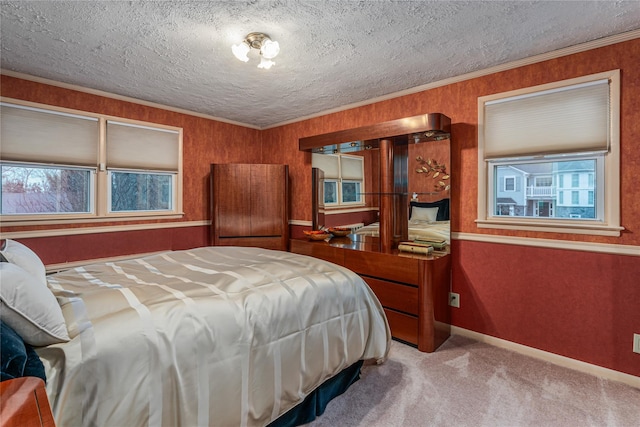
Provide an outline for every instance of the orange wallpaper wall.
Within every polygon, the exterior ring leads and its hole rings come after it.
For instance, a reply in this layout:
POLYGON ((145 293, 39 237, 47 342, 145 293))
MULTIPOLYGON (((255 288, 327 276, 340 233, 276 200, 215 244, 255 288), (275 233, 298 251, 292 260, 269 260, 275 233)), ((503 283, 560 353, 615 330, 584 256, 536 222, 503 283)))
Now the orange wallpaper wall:
MULTIPOLYGON (((540 238, 639 246, 640 241, 640 82, 640 39, 626 42, 489 75, 414 94, 263 131, 264 146, 279 146, 278 159, 289 163, 292 183, 292 219, 310 220, 309 179, 310 157, 298 151, 298 138, 432 112, 440 112, 452 118, 451 183, 451 224, 453 232, 540 238), (477 97, 605 71, 621 69, 621 224, 626 228, 620 237, 608 237, 485 229, 478 229, 475 224, 477 203, 477 97)), ((631 351, 634 333, 640 333, 640 311, 637 306, 640 296, 640 261, 638 257, 457 240, 452 241, 452 289, 460 294, 461 308, 452 310, 452 324, 481 333, 630 374, 640 376, 639 356, 631 351)), ((267 155, 266 161, 277 160, 267 155)))
MULTIPOLYGON (((183 148, 184 192, 183 197, 184 221, 205 220, 209 218, 209 208, 208 181, 210 163, 260 163, 262 155, 261 138, 260 131, 253 129, 161 109, 38 83, 1 75, 1 93, 3 97, 13 98, 84 111, 174 126, 183 127, 183 148)), ((14 231, 20 228, 2 226, 2 231, 14 231)), ((54 228, 64 228, 59 225, 54 228)))
POLYGON ((276 146, 280 149, 271 157, 269 149, 265 153, 267 161, 279 160, 289 162, 292 182, 292 219, 311 220, 310 206, 305 195, 310 193, 309 180, 310 156, 297 151, 299 138, 411 116, 433 112, 443 113, 452 119, 452 157, 451 161, 452 181, 452 227, 453 231, 548 238, 632 245, 640 245, 640 206, 638 170, 640 166, 640 152, 635 145, 640 138, 640 76, 637 65, 640 54, 640 39, 626 42, 493 74, 365 106, 263 131, 264 147, 276 146), (566 234, 479 229, 475 225, 477 210, 477 97, 606 71, 612 69, 622 69, 621 130, 621 223, 627 229, 621 237, 601 237, 566 234))
MULTIPOLYGON (((1 80, 1 95, 41 103, 184 127, 184 221, 209 220, 209 164, 213 162, 282 163, 290 165, 291 219, 311 221, 310 180, 311 154, 298 151, 299 138, 431 112, 440 112, 452 118, 452 145, 450 170, 452 174, 452 230, 456 232, 504 235, 640 246, 640 68, 640 39, 618 44, 526 66, 288 125, 260 131, 132 103, 4 76, 1 80), (604 237, 483 229, 476 228, 477 168, 477 97, 485 95, 611 70, 621 68, 621 224, 626 228, 621 237, 604 237)), ((462 308, 452 310, 452 321, 454 325, 627 373, 640 376, 639 356, 631 352, 632 333, 640 333, 640 288, 637 284, 640 271, 639 257, 456 240, 452 244, 453 291, 460 293, 462 308)), ((23 239, 50 263, 129 253, 190 247, 208 244, 206 226, 174 229, 23 239)), ((2 232, 28 228, 3 227, 2 232)))
MULTIPOLYGON (((209 221, 209 177, 210 163, 260 163, 262 155, 261 133, 257 130, 157 108, 48 85, 2 75, 0 82, 0 92, 3 97, 20 99, 49 105, 174 126, 183 127, 183 218, 175 221, 209 221)), ((32 238, 23 241, 39 254, 46 264, 53 264, 80 260, 192 247, 209 244, 208 228, 204 226, 169 229, 87 234, 40 238, 32 238)), ((173 220, 152 220, 148 221, 129 221, 113 223, 106 222, 65 225, 8 226, 3 223, 0 228, 1 232, 41 230, 144 223, 171 222, 173 220)))

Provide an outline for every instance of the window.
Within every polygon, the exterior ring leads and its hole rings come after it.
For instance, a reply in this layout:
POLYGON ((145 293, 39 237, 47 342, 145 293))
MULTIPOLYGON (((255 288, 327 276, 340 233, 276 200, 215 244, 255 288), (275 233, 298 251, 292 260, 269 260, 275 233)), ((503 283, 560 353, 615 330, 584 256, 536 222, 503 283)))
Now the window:
POLYGON ((171 194, 173 186, 173 178, 170 174, 135 172, 123 172, 109 171, 110 192, 109 192, 111 203, 109 204, 111 212, 159 211, 172 209, 172 199, 171 194))
POLYGON ((622 228, 619 223, 619 70, 479 98, 478 171, 478 222, 478 227, 547 231, 618 236, 622 228), (505 200, 513 203, 512 214, 506 215, 504 209, 505 200), (517 171, 516 177, 506 180, 505 171, 517 171), (502 191, 512 191, 507 199, 502 191), (518 179, 523 181, 522 188, 518 188, 518 179), (503 190, 498 184, 504 181, 503 190))
POLYGON ((328 155, 312 153, 312 166, 321 169, 324 173, 324 206, 329 207, 360 206, 364 205, 363 195, 364 191, 364 162, 363 157, 354 155, 338 154, 332 154, 328 155))
POLYGON ((109 213, 173 211, 174 199, 173 195, 179 168, 179 154, 177 150, 177 133, 173 130, 169 130, 129 123, 107 120, 106 130, 107 154, 107 168, 109 179, 109 213), (150 151, 154 153, 153 157, 147 156, 150 151))
POLYGON ((24 164, 3 162, 1 166, 2 178, 2 205, 1 210, 3 215, 63 214, 87 214, 92 212, 93 206, 91 199, 92 191, 94 184, 95 169, 87 168, 36 166, 24 164))
POLYGON ((69 221, 96 218, 171 215, 179 215, 181 207, 181 129, 94 115, 89 113, 58 109, 31 103, 4 100, 1 104, 2 120, 1 135, 2 139, 0 167, 2 171, 1 212, 3 221, 13 222, 48 219, 69 221))
POLYGON ((326 179, 325 177, 324 184, 324 204, 334 205, 338 204, 338 181, 333 179, 326 179))
POLYGON ((575 174, 571 174, 571 187, 574 188, 579 187, 579 175, 574 173, 575 174))
POLYGON ((515 191, 515 177, 511 176, 509 177, 505 177, 504 180, 504 191, 515 191))
POLYGON ((579 205, 580 201, 579 200, 579 192, 577 191, 572 191, 571 194, 572 201, 572 205, 579 205))

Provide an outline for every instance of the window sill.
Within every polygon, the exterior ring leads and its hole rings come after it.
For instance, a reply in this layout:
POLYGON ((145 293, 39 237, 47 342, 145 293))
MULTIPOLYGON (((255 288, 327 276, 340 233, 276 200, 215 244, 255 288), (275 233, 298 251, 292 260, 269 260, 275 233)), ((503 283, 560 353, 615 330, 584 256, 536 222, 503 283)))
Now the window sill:
POLYGON ((484 228, 516 230, 576 234, 619 237, 624 227, 610 225, 569 222, 564 221, 557 223, 553 223, 549 221, 535 220, 512 219, 508 218, 500 219, 493 218, 489 219, 476 219, 477 228, 484 228))
POLYGON ((94 216, 72 217, 59 217, 51 216, 40 218, 20 218, 2 217, 1 220, 3 227, 45 225, 59 225, 66 224, 70 225, 79 224, 113 222, 112 223, 132 221, 170 220, 183 218, 184 213, 179 213, 173 212, 165 214, 141 215, 123 216, 125 215, 104 216, 98 217, 94 216))
POLYGON ((369 207, 365 205, 353 205, 343 206, 345 205, 337 207, 325 207, 324 209, 320 209, 319 212, 328 215, 346 213, 367 211, 374 210, 378 210, 378 207, 369 207))

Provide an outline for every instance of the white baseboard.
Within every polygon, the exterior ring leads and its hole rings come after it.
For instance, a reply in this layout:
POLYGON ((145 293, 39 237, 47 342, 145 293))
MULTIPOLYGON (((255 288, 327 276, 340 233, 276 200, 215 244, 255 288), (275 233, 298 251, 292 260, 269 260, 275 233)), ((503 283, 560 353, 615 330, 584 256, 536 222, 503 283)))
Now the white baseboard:
POLYGON ((640 389, 640 377, 624 373, 563 356, 519 344, 451 325, 451 333, 457 335, 467 337, 477 341, 485 343, 549 362, 564 367, 582 372, 606 379, 623 383, 636 388, 640 389))

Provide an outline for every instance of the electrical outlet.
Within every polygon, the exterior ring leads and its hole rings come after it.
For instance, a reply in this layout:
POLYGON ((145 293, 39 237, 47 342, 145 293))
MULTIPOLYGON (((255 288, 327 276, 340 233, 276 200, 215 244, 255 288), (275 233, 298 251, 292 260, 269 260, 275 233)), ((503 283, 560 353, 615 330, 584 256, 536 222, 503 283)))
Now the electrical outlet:
POLYGON ((633 352, 638 353, 640 353, 640 334, 634 334, 633 347, 633 352))
POLYGON ((449 305, 453 307, 460 308, 460 297, 458 293, 450 292, 449 295, 449 305))

